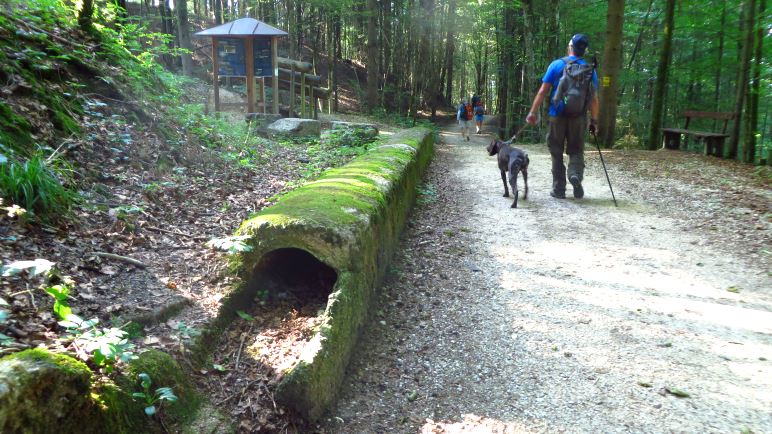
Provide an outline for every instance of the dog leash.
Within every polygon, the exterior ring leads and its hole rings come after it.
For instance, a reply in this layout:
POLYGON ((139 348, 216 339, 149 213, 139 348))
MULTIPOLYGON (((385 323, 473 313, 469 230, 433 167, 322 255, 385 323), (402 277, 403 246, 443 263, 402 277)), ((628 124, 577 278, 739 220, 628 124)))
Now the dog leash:
POLYGON ((520 135, 525 128, 529 126, 529 125, 530 124, 526 123, 506 142, 508 143, 512 143, 512 141, 520 135))

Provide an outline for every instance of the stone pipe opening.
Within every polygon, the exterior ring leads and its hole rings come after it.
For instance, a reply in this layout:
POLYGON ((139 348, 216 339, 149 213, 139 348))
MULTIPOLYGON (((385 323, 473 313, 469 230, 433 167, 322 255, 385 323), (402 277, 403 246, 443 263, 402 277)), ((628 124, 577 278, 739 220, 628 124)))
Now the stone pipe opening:
POLYGON ((338 276, 336 271, 331 267, 323 263, 310 253, 304 250, 296 248, 281 248, 269 252, 264 255, 255 268, 251 286, 256 289, 258 298, 273 302, 290 302, 299 308, 309 304, 326 303, 328 297, 335 285, 338 276))

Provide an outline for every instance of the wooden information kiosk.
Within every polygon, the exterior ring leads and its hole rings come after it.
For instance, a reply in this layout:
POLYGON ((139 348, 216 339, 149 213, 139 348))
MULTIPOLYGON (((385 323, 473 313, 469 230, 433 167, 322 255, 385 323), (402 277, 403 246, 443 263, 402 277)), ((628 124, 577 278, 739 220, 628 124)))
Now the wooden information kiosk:
POLYGON ((265 78, 272 78, 272 110, 274 114, 279 114, 279 65, 277 53, 278 37, 287 37, 288 33, 253 18, 243 18, 195 33, 195 37, 212 37, 213 80, 215 112, 220 111, 219 84, 219 77, 242 77, 246 79, 248 113, 255 113, 255 77, 261 78, 261 99, 264 111, 266 102, 265 93, 265 78))

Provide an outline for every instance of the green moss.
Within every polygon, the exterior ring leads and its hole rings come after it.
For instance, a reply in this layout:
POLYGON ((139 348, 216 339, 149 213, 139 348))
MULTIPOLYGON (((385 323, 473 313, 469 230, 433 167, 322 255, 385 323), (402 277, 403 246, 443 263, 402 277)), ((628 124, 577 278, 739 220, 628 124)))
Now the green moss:
POLYGON ((34 362, 40 362, 49 363, 57 366, 65 372, 70 373, 84 373, 90 376, 91 372, 84 363, 66 355, 54 353, 41 348, 36 348, 27 350, 10 355, 2 359, 5 361, 16 360, 34 362))
POLYGON ((144 412, 144 403, 131 397, 131 393, 142 390, 136 377, 139 372, 147 372, 153 380, 152 391, 159 387, 172 387, 179 400, 174 403, 164 403, 162 408, 166 423, 183 423, 191 419, 202 400, 197 394, 178 364, 170 356, 158 351, 149 351, 140 355, 139 359, 131 364, 127 375, 117 377, 116 382, 103 378, 92 383, 92 373, 86 365, 69 356, 51 353, 43 348, 25 351, 0 359, 0 432, 50 432, 51 427, 56 427, 56 433, 153 433, 165 431, 154 419, 148 418, 144 412))
POLYGON ((147 373, 152 381, 151 391, 161 387, 171 387, 178 399, 175 403, 163 403, 163 411, 167 419, 176 423, 182 423, 192 419, 203 400, 196 392, 188 377, 176 361, 169 355, 163 352, 155 350, 150 350, 143 353, 130 364, 127 377, 134 385, 132 391, 141 391, 139 386, 138 373, 147 373))
POLYGON ((78 432, 78 419, 83 415, 88 414, 91 407, 89 393, 91 373, 86 365, 70 357, 51 353, 43 349, 33 349, 18 353, 0 360, 0 432, 43 432, 56 425, 58 432, 78 432))

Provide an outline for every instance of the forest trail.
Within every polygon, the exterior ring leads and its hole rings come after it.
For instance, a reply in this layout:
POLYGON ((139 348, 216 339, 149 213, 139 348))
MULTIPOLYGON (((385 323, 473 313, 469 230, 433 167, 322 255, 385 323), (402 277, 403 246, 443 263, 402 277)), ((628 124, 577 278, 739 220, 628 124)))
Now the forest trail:
POLYGON ((683 222, 625 194, 630 175, 610 169, 620 207, 614 208, 596 150, 588 147, 584 200, 573 199, 557 200, 548 196, 551 182, 549 156, 544 145, 524 145, 531 158, 529 200, 520 200, 518 209, 510 209, 511 198, 504 198, 495 160, 484 151, 491 136, 473 136, 470 142, 462 141, 455 125, 444 129, 418 203, 375 308, 375 316, 364 331, 337 403, 323 427, 325 432, 357 433, 522 432, 772 432, 772 282, 767 271, 744 254, 703 243, 701 232, 687 230, 683 222))

